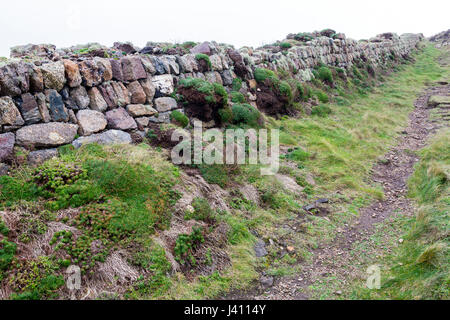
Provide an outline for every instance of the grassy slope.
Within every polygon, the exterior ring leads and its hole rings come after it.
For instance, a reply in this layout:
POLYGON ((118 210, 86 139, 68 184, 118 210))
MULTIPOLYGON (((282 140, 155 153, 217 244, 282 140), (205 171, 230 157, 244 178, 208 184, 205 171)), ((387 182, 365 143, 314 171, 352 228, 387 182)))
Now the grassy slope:
POLYGON ((269 120, 271 128, 281 128, 281 144, 304 149, 307 155, 290 157, 299 167, 285 166, 280 171, 295 178, 300 184, 304 183, 306 176, 312 174, 316 184, 310 187, 304 197, 296 197, 282 190, 272 178, 260 178, 253 167, 242 168, 236 180, 242 182, 251 182, 263 195, 263 206, 244 215, 234 212, 234 222, 241 225, 254 228, 261 239, 275 239, 278 245, 269 245, 269 256, 256 261, 251 255, 251 241, 246 237, 243 243, 229 247, 233 262, 233 267, 220 277, 207 279, 207 284, 201 281, 185 282, 168 295, 173 298, 199 298, 203 296, 212 297, 222 290, 245 287, 246 282, 256 277, 255 271, 263 269, 269 274, 278 275, 288 275, 301 268, 296 262, 308 262, 310 257, 309 248, 314 247, 321 241, 333 241, 336 229, 351 221, 357 213, 358 209, 375 197, 383 197, 381 186, 368 184, 366 180, 373 164, 395 143, 395 139, 406 125, 409 113, 413 107, 413 103, 427 82, 434 81, 443 76, 444 70, 435 62, 440 52, 429 45, 421 54, 416 56, 416 62, 412 65, 401 66, 399 71, 392 75, 381 85, 368 94, 342 94, 349 104, 329 104, 333 113, 328 117, 311 116, 300 119, 269 120), (298 208, 313 199, 326 196, 333 200, 333 213, 326 219, 311 217, 305 222, 298 223, 298 208), (285 256, 278 246, 292 245, 297 251, 293 254, 285 256), (281 227, 286 224, 298 225, 301 232, 297 232, 281 227))

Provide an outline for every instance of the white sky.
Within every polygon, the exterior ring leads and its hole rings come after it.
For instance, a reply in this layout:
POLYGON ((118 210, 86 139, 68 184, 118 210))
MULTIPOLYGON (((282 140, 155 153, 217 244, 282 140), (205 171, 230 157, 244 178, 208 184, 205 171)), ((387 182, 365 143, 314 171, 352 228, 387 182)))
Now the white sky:
POLYGON ((9 48, 16 45, 32 43, 51 43, 59 47, 95 42, 110 46, 115 41, 131 41, 142 48, 147 41, 173 42, 214 40, 232 44, 239 48, 244 45, 257 46, 283 39, 288 33, 306 32, 331 28, 355 39, 368 38, 380 33, 390 31, 400 33, 424 33, 427 37, 450 28, 450 1, 446 0, 407 1, 389 0, 308 0, 304 1, 272 0, 224 0, 218 1, 208 0, 161 0, 153 1, 123 0, 57 0, 3 0, 0 9, 0 56, 9 56, 9 48))

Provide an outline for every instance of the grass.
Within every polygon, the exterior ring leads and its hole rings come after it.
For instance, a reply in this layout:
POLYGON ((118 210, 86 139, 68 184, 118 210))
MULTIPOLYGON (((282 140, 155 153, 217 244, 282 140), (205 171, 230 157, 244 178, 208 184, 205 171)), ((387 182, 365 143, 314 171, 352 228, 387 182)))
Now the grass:
MULTIPOLYGON (((375 198, 384 197, 379 186, 368 183, 367 178, 374 163, 394 143, 399 132, 405 125, 414 100, 426 82, 437 80, 444 71, 435 62, 438 52, 429 46, 418 56, 415 65, 404 66, 381 86, 373 89, 358 91, 354 85, 342 86, 337 76, 333 81, 341 88, 320 87, 331 102, 322 102, 308 118, 268 118, 267 126, 280 129, 280 141, 290 149, 282 158, 281 174, 289 176, 305 189, 301 195, 292 194, 274 177, 260 176, 258 166, 199 166, 199 170, 206 181, 229 190, 230 195, 222 199, 229 205, 230 211, 213 210, 204 198, 197 198, 192 205, 195 210, 184 217, 202 223, 210 221, 228 224, 228 242, 225 250, 232 263, 227 269, 204 276, 193 277, 180 271, 174 274, 164 248, 151 238, 168 227, 172 218, 172 207, 179 195, 172 189, 180 180, 178 169, 168 162, 162 154, 145 145, 104 147, 89 145, 77 150, 65 147, 59 160, 49 160, 38 172, 26 167, 14 171, 12 176, 1 177, 0 208, 11 210, 22 204, 44 203, 50 213, 61 208, 80 207, 80 213, 76 218, 65 222, 80 230, 82 235, 77 238, 70 232, 57 233, 51 242, 70 257, 69 263, 81 264, 84 272, 92 271, 92 262, 103 261, 111 251, 120 248, 130 250, 129 263, 146 271, 130 288, 123 297, 141 299, 198 299, 213 298, 226 292, 245 288, 257 278, 261 269, 279 277, 299 271, 300 262, 311 259, 310 249, 318 246, 319 241, 333 241, 336 229, 354 218, 359 209, 375 198), (301 207, 319 197, 330 197, 330 213, 326 218, 312 215, 300 218, 301 207), (248 202, 236 189, 249 183, 261 198, 259 206, 248 202), (277 244, 268 246, 269 255, 260 260, 255 257, 253 247, 257 238, 277 244), (91 252, 91 243, 96 240, 102 241, 104 250, 98 253, 91 252), (293 246, 296 252, 286 256, 281 247, 293 246), (337 95, 349 103, 338 103, 337 95), (296 226, 295 232, 285 226, 296 226)), ((436 202, 449 206, 443 197, 442 174, 447 169, 436 156, 430 154, 430 159, 413 179, 411 190, 425 207, 436 202)), ((48 256, 47 272, 40 274, 32 285, 38 291, 17 289, 17 298, 52 297, 57 285, 61 265, 67 265, 67 260, 55 265, 48 256)), ((447 267, 440 256, 444 253, 440 228, 438 241, 432 241, 419 232, 418 243, 414 260, 427 265, 437 263, 438 270, 447 267)), ((317 92, 297 83, 281 80, 271 70, 255 69, 255 78, 260 83, 269 78, 276 82, 278 90, 300 101, 317 92)), ((175 240, 175 257, 185 265, 194 263, 192 253, 202 242, 205 229, 183 234, 175 240)), ((194 88, 214 101, 219 97, 226 98, 223 88, 198 79, 181 80, 181 85, 194 88)), ((28 270, 30 266, 12 267, 12 247, 5 242, 2 247, 4 270, 11 275, 20 270, 28 270)), ((42 217, 36 213, 26 225, 34 232, 29 238, 45 231, 41 226, 42 217)), ((253 119, 254 111, 244 109, 240 118, 234 120, 241 124, 253 119)), ((228 108, 229 114, 224 114, 230 122, 237 113, 228 108)), ((241 84, 237 79, 233 85, 235 93, 240 89, 241 84)), ((431 278, 442 279, 442 273, 436 271, 431 278)), ((242 100, 241 95, 233 94, 232 99, 242 100)), ((9 234, 1 223, 0 232, 9 234)), ((418 224, 416 230, 429 230, 418 224)), ((433 290, 442 291, 442 287, 432 286, 433 290)), ((364 81, 366 76, 356 68, 364 81)), ((442 149, 436 149, 435 154, 441 154, 442 149)), ((442 216, 436 225, 442 226, 442 216)))
POLYGON ((450 296, 449 288, 450 280, 449 274, 450 264, 450 254, 449 250, 450 240, 448 234, 449 227, 450 195, 449 169, 450 165, 450 130, 447 128, 442 130, 433 140, 430 145, 420 152, 421 160, 416 166, 414 173, 409 181, 410 195, 420 206, 415 217, 408 219, 398 219, 398 228, 404 241, 400 246, 396 247, 392 253, 382 258, 387 273, 383 274, 381 287, 379 290, 355 289, 354 295, 359 298, 370 299, 441 299, 448 300, 450 296))
POLYGON ((412 109, 414 100, 426 82, 435 80, 441 76, 441 70, 435 61, 438 54, 436 49, 428 47, 423 54, 416 57, 417 61, 414 65, 408 65, 404 69, 368 95, 347 94, 346 98, 351 104, 343 106, 332 103, 324 105, 317 110, 317 115, 308 118, 298 119, 291 118, 274 121, 273 127, 280 128, 283 134, 291 137, 291 145, 305 147, 307 151, 314 156, 304 162, 314 175, 320 178, 322 191, 331 190, 340 190, 354 195, 360 192, 372 194, 380 194, 375 186, 368 185, 365 179, 377 157, 385 152, 390 145, 395 142, 395 138, 407 122, 407 115, 412 109), (331 113, 330 117, 323 117, 324 113, 331 113))

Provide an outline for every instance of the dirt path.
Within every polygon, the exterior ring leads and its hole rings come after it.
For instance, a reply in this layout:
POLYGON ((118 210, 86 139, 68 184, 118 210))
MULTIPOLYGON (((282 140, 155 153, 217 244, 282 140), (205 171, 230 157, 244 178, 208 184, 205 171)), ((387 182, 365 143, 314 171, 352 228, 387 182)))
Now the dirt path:
MULTIPOLYGON (((261 288, 244 293, 234 293, 226 298, 231 299, 265 299, 284 300, 288 299, 301 300, 311 298, 312 294, 307 287, 322 283, 324 279, 333 279, 340 287, 331 293, 337 296, 344 294, 348 282, 361 272, 357 265, 357 259, 351 254, 356 244, 370 242, 370 237, 374 232, 374 226, 379 223, 396 214, 414 215, 414 207, 412 201, 407 198, 407 180, 413 172, 413 166, 419 159, 412 151, 417 151, 424 147, 429 136, 442 126, 448 126, 450 110, 444 107, 437 111, 438 119, 430 120, 430 109, 426 106, 430 95, 450 95, 450 85, 438 85, 425 90, 424 94, 416 100, 414 110, 409 116, 409 126, 403 131, 398 144, 387 153, 382 160, 374 167, 371 178, 373 182, 381 184, 384 188, 385 198, 375 202, 360 211, 360 218, 353 225, 341 231, 331 245, 321 246, 313 251, 314 257, 312 263, 304 267, 300 273, 293 276, 276 279, 272 287, 265 290, 261 288)), ((372 243, 373 252, 368 253, 375 257, 383 249, 374 247, 372 243)), ((391 242, 390 246, 396 245, 391 242)))

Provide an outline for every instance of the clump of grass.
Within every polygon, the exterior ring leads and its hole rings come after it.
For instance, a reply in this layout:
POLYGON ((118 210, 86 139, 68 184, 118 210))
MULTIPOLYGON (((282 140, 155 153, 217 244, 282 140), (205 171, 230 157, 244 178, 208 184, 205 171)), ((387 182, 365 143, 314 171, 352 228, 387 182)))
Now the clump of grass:
POLYGON ((321 117, 325 117, 329 115, 332 111, 330 107, 326 105, 322 104, 313 107, 311 111, 311 115, 315 115, 321 117))
POLYGON ((191 234, 183 234, 179 235, 176 241, 174 249, 175 258, 179 263, 183 265, 187 263, 191 265, 195 265, 196 261, 193 255, 194 251, 200 244, 204 242, 203 230, 199 227, 193 227, 191 234))
POLYGON ((282 49, 286 50, 292 47, 292 44, 288 42, 283 42, 279 45, 282 49))
POLYGON ((197 59, 195 60, 201 61, 205 61, 207 65, 210 70, 212 69, 212 64, 208 55, 199 53, 200 54, 196 54, 195 58, 197 59))
POLYGON ((187 78, 180 81, 180 86, 188 88, 194 88, 199 92, 205 94, 205 100, 209 103, 218 103, 219 98, 223 107, 227 106, 228 100, 228 95, 224 87, 218 83, 211 83, 202 79, 196 78, 187 78))
POLYGON ((46 256, 42 256, 37 259, 21 261, 14 272, 12 285, 16 292, 9 297, 14 300, 28 300, 49 299, 53 299, 57 297, 56 291, 64 285, 65 283, 63 276, 55 274, 59 268, 59 266, 54 260, 46 256))
POLYGON ((16 251, 16 244, 5 239, 4 239, 0 241, 0 279, 2 279, 2 272, 7 270, 12 262, 14 258, 16 251))
POLYGON ((8 236, 10 230, 9 229, 6 224, 2 219, 0 216, 0 234, 4 235, 5 237, 8 236))
POLYGON ((321 103, 327 103, 329 102, 329 98, 327 94, 323 91, 319 89, 316 89, 314 92, 314 94, 318 99, 321 103))
POLYGON ((224 188, 231 182, 229 168, 225 165, 221 165, 215 164, 213 165, 199 165, 199 169, 202 176, 208 183, 212 184, 216 184, 223 188, 224 188))
POLYGON ((258 127, 259 125, 259 120, 261 116, 260 112, 256 109, 250 105, 245 103, 243 104, 235 104, 232 106, 233 118, 233 123, 238 124, 245 124, 252 127, 258 127))
POLYGON ((194 210, 193 212, 189 212, 185 214, 185 219, 188 220, 192 219, 200 221, 210 222, 214 220, 214 211, 211 207, 208 202, 205 198, 198 198, 200 197, 196 198, 192 201, 192 206, 194 210))
POLYGON ((234 91, 233 90, 230 94, 232 103, 245 103, 246 101, 245 97, 242 93, 234 91))
POLYGON ((330 85, 334 83, 333 78, 332 72, 331 71, 328 67, 324 66, 321 66, 318 70, 318 78, 323 81, 330 85))
POLYGON ((175 110, 171 112, 170 117, 171 120, 183 128, 187 127, 189 123, 189 119, 186 115, 181 112, 177 110, 175 110))
POLYGON ((265 81, 266 79, 270 79, 274 80, 278 79, 278 78, 272 70, 261 68, 256 68, 254 73, 254 77, 257 82, 261 83, 265 81))

